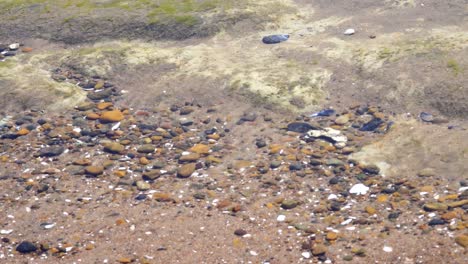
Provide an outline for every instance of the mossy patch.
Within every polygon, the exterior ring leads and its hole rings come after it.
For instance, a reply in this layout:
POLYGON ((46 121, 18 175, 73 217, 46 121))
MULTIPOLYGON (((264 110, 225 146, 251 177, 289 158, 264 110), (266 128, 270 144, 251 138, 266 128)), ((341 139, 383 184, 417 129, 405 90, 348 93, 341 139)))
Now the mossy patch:
POLYGON ((9 99, 2 104, 5 109, 12 108, 14 109, 18 107, 25 109, 32 107, 46 108, 52 110, 64 109, 69 108, 85 100, 86 96, 85 92, 78 86, 66 82, 60 83, 56 82, 51 78, 51 74, 47 69, 47 63, 43 60, 47 57, 43 55, 27 56, 18 56, 14 58, 10 58, 4 62, 0 62, 0 85, 7 85, 0 90, 0 94, 3 100, 9 99))

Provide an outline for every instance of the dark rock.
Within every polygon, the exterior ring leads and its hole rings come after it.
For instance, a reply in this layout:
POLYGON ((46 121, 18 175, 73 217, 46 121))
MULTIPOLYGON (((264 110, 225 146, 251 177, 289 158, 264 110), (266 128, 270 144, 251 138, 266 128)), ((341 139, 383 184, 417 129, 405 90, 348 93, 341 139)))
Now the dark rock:
POLYGON ((106 90, 98 92, 90 93, 89 92, 87 96, 90 100, 99 101, 97 100, 102 100, 108 98, 112 95, 112 90, 110 89, 106 89, 106 90))
POLYGON ((305 133, 313 129, 318 129, 308 123, 300 122, 294 122, 289 124, 288 123, 287 129, 288 131, 300 133, 305 133))
POLYGON ((333 177, 333 178, 329 180, 329 184, 334 185, 339 183, 340 179, 339 177, 333 177))
POLYGON ((269 35, 262 38, 262 42, 265 44, 277 44, 288 40, 289 39, 289 35, 285 34, 279 34, 275 35, 269 35))
POLYGON ((256 142, 256 145, 258 148, 262 148, 266 146, 267 145, 266 141, 262 139, 258 139, 256 142))
POLYGON ((65 148, 61 146, 50 146, 52 147, 47 147, 40 150, 39 155, 39 156, 44 157, 52 157, 61 155, 65 150, 65 148))
POLYGON ((140 194, 136 196, 135 199, 138 200, 143 200, 147 199, 147 195, 145 194, 140 194))
POLYGON ((282 162, 278 160, 273 160, 272 162, 271 160, 270 167, 270 168, 274 169, 280 167, 282 163, 282 162))
POLYGON ((373 131, 377 129, 380 125, 384 123, 385 122, 381 119, 379 118, 375 118, 365 124, 360 128, 360 131, 373 131))
POLYGON ((433 218, 435 219, 430 220, 428 224, 429 226, 442 225, 446 224, 446 221, 442 219, 438 218, 433 218))
POLYGON ((283 200, 281 204, 281 208, 285 209, 286 210, 292 209, 298 206, 299 203, 297 201, 293 200, 283 200))
POLYGON ((37 246, 36 246, 32 243, 28 241, 23 241, 16 247, 16 251, 21 252, 19 253, 25 254, 34 252, 38 250, 37 246))
POLYGON ((400 215, 402 213, 398 212, 392 212, 394 213, 390 213, 388 216, 389 221, 390 220, 397 219, 400 215))
POLYGON ((363 167, 362 170, 366 173, 375 175, 379 174, 380 170, 380 168, 375 165, 367 165, 363 167))
POLYGON ((247 231, 246 231, 242 229, 238 229, 234 231, 234 234, 238 236, 243 236, 247 234, 247 231))
POLYGON ((294 171, 301 170, 303 169, 303 165, 300 163, 293 163, 295 164, 290 164, 289 169, 290 171, 294 171))
POLYGON ((247 122, 252 122, 256 120, 257 116, 257 114, 253 113, 245 113, 240 119, 240 121, 247 122))

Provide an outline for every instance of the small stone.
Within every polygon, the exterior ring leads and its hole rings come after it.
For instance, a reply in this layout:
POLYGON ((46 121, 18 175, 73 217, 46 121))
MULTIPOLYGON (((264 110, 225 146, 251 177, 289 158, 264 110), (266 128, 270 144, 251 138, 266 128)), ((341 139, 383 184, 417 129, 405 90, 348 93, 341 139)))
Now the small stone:
POLYGON ((94 105, 96 104, 88 102, 84 102, 84 103, 79 104, 81 105, 76 106, 76 109, 80 111, 87 111, 92 109, 96 106, 94 105))
POLYGON ((28 241, 23 241, 16 247, 16 251, 21 252, 19 253, 25 254, 29 253, 34 252, 38 249, 37 246, 32 243, 28 241))
POLYGON ((349 193, 359 195, 365 195, 369 189, 369 187, 368 187, 363 184, 355 184, 349 191, 349 193))
POLYGON ((86 119, 91 120, 95 120, 99 119, 100 115, 96 113, 89 113, 86 115, 86 119))
POLYGON ((25 53, 29 53, 33 51, 33 48, 29 47, 25 47, 21 48, 21 51, 25 53))
POLYGON ((147 165, 151 162, 145 157, 141 157, 139 160, 139 163, 142 165, 147 165))
POLYGON ((104 167, 100 166, 87 166, 85 169, 86 174, 92 175, 93 176, 97 176, 102 174, 104 170, 104 167))
POLYGON ((187 178, 191 176, 195 170, 196 168, 196 164, 194 163, 190 163, 182 166, 178 169, 177 176, 181 178, 187 178))
POLYGON ((242 229, 238 229, 234 231, 234 234, 238 236, 243 236, 247 234, 247 231, 246 231, 242 229))
POLYGON ((202 144, 198 144, 189 149, 189 151, 200 154, 208 154, 210 150, 210 147, 207 145, 202 144))
POLYGON ((455 242, 459 245, 465 248, 467 248, 468 246, 468 235, 460 235, 455 238, 455 242))
POLYGON ((312 253, 314 256, 318 256, 323 255, 327 252, 327 250, 326 246, 320 243, 321 244, 314 244, 314 246, 312 248, 312 253))
POLYGON ((180 115, 187 115, 193 112, 195 110, 192 107, 188 106, 184 107, 183 106, 180 110, 180 115))
POLYGON ((61 146, 50 146, 52 147, 47 147, 40 150, 39 155, 42 157, 52 157, 61 155, 65 150, 65 148, 61 146))
POLYGON ((338 238, 338 234, 335 232, 328 232, 326 236, 326 239, 330 241, 336 240, 338 238))
POLYGON ((170 202, 174 201, 170 194, 166 193, 154 193, 152 196, 154 200, 158 201, 159 202, 170 202))
POLYGON ((137 181, 136 184, 138 190, 143 191, 149 190, 151 188, 150 184, 144 181, 137 181))
POLYGON ((114 122, 118 122, 124 119, 124 117, 123 113, 119 110, 114 110, 110 111, 107 111, 102 113, 99 119, 101 122, 110 123, 114 122))
POLYGON ((29 134, 30 131, 29 130, 25 128, 20 128, 22 129, 18 130, 16 134, 19 136, 23 136, 29 134))
POLYGON ((355 34, 355 30, 351 28, 348 28, 350 29, 346 29, 344 32, 344 36, 345 35, 349 36, 355 34))
POLYGON ((430 220, 428 224, 429 226, 442 225, 446 224, 445 220, 437 218, 433 218, 435 219, 430 220))
POLYGON ((446 221, 447 221, 457 218, 458 216, 457 212, 453 211, 452 211, 445 213, 441 215, 441 218, 446 221))
POLYGON ((285 209, 286 210, 292 209, 298 206, 299 203, 297 201, 293 200, 283 200, 281 203, 281 208, 285 209))
POLYGON ((122 263, 130 263, 134 261, 130 258, 122 257, 121 259, 120 257, 117 261, 117 262, 122 263))
POLYGON ((439 203, 428 203, 423 206, 424 210, 429 211, 443 211, 448 210, 448 206, 447 204, 439 203))
POLYGON ((351 255, 345 255, 347 256, 343 256, 343 260, 346 261, 352 261, 353 260, 353 256, 351 255))
POLYGON ((152 153, 155 151, 156 147, 150 144, 146 144, 141 146, 137 149, 137 152, 142 153, 147 153, 145 154, 152 153))
POLYGON ((265 140, 261 139, 256 141, 256 145, 258 148, 262 148, 266 146, 267 144, 265 140))
POLYGON ((104 151, 107 152, 114 154, 121 154, 125 149, 125 147, 121 144, 117 142, 112 142, 110 143, 105 143, 104 146, 104 151))
POLYGON ((179 161, 184 162, 194 162, 200 159, 200 154, 196 153, 189 153, 191 154, 181 156, 179 159, 179 161))
POLYGON ((421 177, 431 177, 436 175, 436 173, 434 169, 432 168, 426 168, 418 172, 418 176, 421 177))
POLYGON ((366 206, 365 209, 365 211, 370 215, 374 215, 376 213, 376 209, 375 208, 370 206, 366 206))
POLYGON ((379 174, 380 170, 380 168, 375 165, 366 165, 362 167, 362 170, 366 173, 370 174, 375 175, 379 174))
POLYGON ((108 108, 113 106, 113 103, 109 102, 100 102, 102 103, 98 103, 96 106, 96 108, 100 110, 104 110, 108 108))
POLYGON ((335 119, 335 123, 338 125, 344 125, 348 123, 349 121, 349 115, 342 115, 340 116, 335 119))

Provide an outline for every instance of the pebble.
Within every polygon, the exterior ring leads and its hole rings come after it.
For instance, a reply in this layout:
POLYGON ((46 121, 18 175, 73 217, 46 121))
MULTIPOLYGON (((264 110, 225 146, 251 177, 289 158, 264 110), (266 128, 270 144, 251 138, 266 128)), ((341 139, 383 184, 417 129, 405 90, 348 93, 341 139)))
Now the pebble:
POLYGON ((91 176, 96 176, 101 175, 104 171, 104 167, 102 166, 87 166, 85 169, 86 174, 93 175, 91 176))
POLYGON ((196 164, 194 163, 191 163, 183 165, 178 169, 177 174, 177 176, 181 178, 187 178, 191 176, 194 172, 196 168, 196 164))
POLYGON ((359 195, 364 195, 369 191, 369 187, 368 187, 363 184, 355 184, 349 191, 349 193, 359 195))
POLYGON ((286 216, 284 215, 278 215, 277 217, 277 221, 280 222, 284 222, 286 220, 286 216))
POLYGON ((104 146, 104 151, 115 154, 120 154, 124 152, 125 148, 123 145, 117 142, 111 142, 109 143, 105 143, 104 146))
POLYGON ((447 204, 439 203, 428 203, 423 206, 424 210, 429 211, 444 211, 448 210, 448 206, 447 204))
POLYGON ((285 209, 286 210, 292 209, 298 206, 299 203, 297 201, 293 200, 283 200, 281 203, 281 208, 285 209))
POLYGON ((102 113, 99 119, 102 122, 109 123, 122 121, 124 118, 124 117, 123 113, 119 110, 113 110, 111 111, 106 111, 102 113))
POLYGON ((147 153, 145 154, 152 153, 156 150, 155 146, 148 144, 147 144, 140 146, 137 150, 137 152, 142 153, 147 153))
POLYGON ((52 147, 47 147, 40 150, 39 155, 42 157, 53 157, 61 155, 65 150, 65 148, 61 146, 50 146, 52 147))
POLYGON ((327 250, 327 247, 325 245, 321 244, 314 244, 312 247, 312 255, 317 256, 323 255, 326 254, 327 250))
POLYGON ((348 29, 347 28, 344 32, 344 35, 351 35, 355 34, 355 30, 351 28, 348 29))
POLYGON ((150 184, 144 181, 137 181, 136 184, 138 190, 143 191, 149 190, 151 188, 150 184))
POLYGON ((247 234, 247 231, 246 231, 242 229, 236 229, 234 232, 235 235, 239 236, 243 236, 247 234))
POLYGON ((23 241, 16 247, 16 251, 21 252, 19 253, 25 254, 34 252, 38 250, 37 246, 32 243, 28 241, 23 241))
POLYGON ((455 238, 455 242, 459 245, 465 248, 468 248, 468 235, 460 235, 455 238))
POLYGON ((339 117, 335 119, 335 123, 338 125, 344 125, 348 123, 349 121, 349 115, 343 115, 339 116, 339 117))

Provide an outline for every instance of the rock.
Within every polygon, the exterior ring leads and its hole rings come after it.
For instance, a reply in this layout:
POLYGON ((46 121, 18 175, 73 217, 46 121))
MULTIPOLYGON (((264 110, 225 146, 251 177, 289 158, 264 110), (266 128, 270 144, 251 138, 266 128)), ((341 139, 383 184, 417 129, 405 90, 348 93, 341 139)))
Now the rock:
POLYGON ((65 148, 61 146, 50 146, 52 147, 47 147, 40 150, 39 155, 42 157, 52 157, 61 155, 65 150, 65 148))
POLYGON ((460 235, 455 238, 455 242, 459 245, 465 248, 467 248, 468 246, 468 235, 460 235))
POLYGON ((30 131, 29 130, 25 128, 20 128, 22 129, 18 130, 16 134, 19 136, 23 136, 29 134, 30 131))
POLYGON ((347 144, 346 143, 348 140, 346 136, 342 134, 342 132, 338 130, 328 127, 321 130, 311 130, 306 134, 309 136, 315 138, 325 138, 330 140, 337 146, 343 147, 347 144))
POLYGON ((338 238, 338 234, 335 232, 328 232, 326 236, 326 239, 330 241, 333 241, 337 239, 338 238))
POLYGON ((170 202, 174 201, 174 200, 169 193, 154 193, 152 196, 153 199, 159 202, 170 202))
POLYGON ((104 151, 107 152, 114 154, 120 154, 124 152, 125 148, 123 145, 117 142, 111 142, 109 143, 105 143, 104 146, 104 151))
POLYGON ((446 224, 445 220, 437 218, 433 218, 435 219, 431 219, 428 224, 429 226, 442 225, 446 224))
POLYGON ((210 148, 208 145, 200 144, 198 144, 189 149, 189 151, 199 154, 209 154, 210 148))
POLYGON ((349 121, 349 115, 343 115, 339 116, 339 117, 335 119, 335 123, 338 125, 344 125, 348 123, 349 121))
MULTIPOLYGON (((97 101, 109 98, 112 94, 112 90, 110 89, 105 89, 105 90, 97 92, 89 92, 87 95, 87 96, 90 100, 97 101)), ((94 84, 92 87, 94 88, 94 84)))
POLYGON ((444 211, 448 210, 448 205, 443 203, 428 203, 423 206, 423 208, 424 210, 429 211, 444 211))
POLYGON ((104 110, 108 108, 113 106, 113 103, 109 102, 100 102, 102 103, 98 103, 96 106, 96 108, 100 110, 104 110))
POLYGON ((180 167, 177 172, 177 176, 181 178, 187 178, 191 176, 195 170, 196 168, 196 164, 194 163, 188 163, 190 164, 186 164, 180 167))
POLYGON ((182 155, 179 159, 179 161, 184 162, 194 162, 200 159, 200 154, 196 153, 191 153, 187 155, 182 155))
POLYGON ((102 122, 107 123, 118 122, 124 119, 124 116, 122 112, 118 110, 113 110, 111 111, 107 111, 102 113, 99 119, 102 122))
POLYGON ((288 40, 289 39, 289 35, 285 34, 278 34, 276 35, 271 35, 265 36, 262 38, 262 42, 265 44, 277 44, 288 40))
POLYGON ((149 171, 143 172, 142 176, 143 180, 153 181, 157 179, 161 176, 161 172, 158 170, 153 170, 149 171))
POLYGON ((23 241, 16 247, 16 251, 21 252, 19 253, 25 254, 34 252, 39 249, 32 243, 28 241, 23 241))
POLYGON ((244 113, 240 119, 241 121, 246 122, 252 122, 256 120, 257 116, 257 114, 253 113, 244 113))
POLYGON ((364 165, 363 167, 362 165, 362 170, 366 173, 374 175, 378 175, 380 172, 380 168, 378 166, 374 165, 364 165))
POLYGON ((144 153, 148 154, 149 153, 153 153, 155 151, 156 147, 150 144, 146 144, 141 146, 137 149, 138 154, 139 153, 144 153))
POLYGON ((186 107, 182 107, 180 110, 180 115, 187 115, 193 112, 194 110, 193 108, 189 106, 184 106, 186 107))
POLYGON ((282 163, 282 161, 278 160, 274 160, 270 162, 270 168, 275 169, 280 167, 282 163))
POLYGON ((385 122, 381 119, 379 118, 375 118, 370 121, 364 124, 360 129, 360 131, 375 131, 380 125, 384 123, 385 122))
POLYGON ((87 111, 92 109, 96 106, 94 105, 96 104, 88 102, 84 102, 77 106, 75 108, 80 111, 87 111))
POLYGON ((334 114, 335 114, 336 111, 332 109, 324 109, 320 111, 312 114, 308 116, 311 117, 323 117, 330 116, 334 114))
POLYGON ((421 112, 419 116, 422 121, 427 122, 432 122, 434 119, 433 115, 429 113, 423 112, 421 112))
POLYGON ((281 208, 285 209, 286 210, 292 209, 298 206, 299 203, 297 201, 293 200, 283 200, 281 203, 281 208))
POLYGON ((94 176, 97 176, 102 174, 104 170, 104 167, 102 166, 87 166, 85 169, 86 174, 94 176))
POLYGON ((366 206, 365 209, 366 212, 370 215, 374 215, 376 213, 376 209, 374 207, 370 206, 366 206))
POLYGON ((21 47, 21 52, 28 53, 29 53, 33 51, 33 48, 29 47, 23 47, 22 49, 21 47))
POLYGON ((423 177, 431 177, 436 175, 436 173, 434 169, 432 168, 426 168, 422 169, 422 170, 418 172, 418 176, 423 177))
POLYGON ((317 128, 313 126, 308 123, 300 122, 294 122, 289 124, 288 123, 287 129, 288 131, 300 133, 305 133, 309 131, 317 128))
POLYGON ((258 148, 262 148, 266 146, 267 146, 267 144, 265 140, 261 139, 260 139, 256 141, 256 145, 258 148))
POLYGON ((243 236, 247 234, 247 231, 246 231, 242 229, 236 229, 234 232, 235 235, 239 236, 243 236))
POLYGON ((457 212, 453 211, 452 211, 445 213, 441 215, 441 218, 446 221, 449 221, 458 217, 458 216, 457 212))
POLYGON ((349 193, 359 195, 365 195, 369 189, 369 187, 368 187, 363 184, 358 183, 360 184, 355 184, 349 191, 349 193))
POLYGON ((327 250, 326 246, 320 243, 316 244, 315 243, 312 247, 312 253, 314 256, 318 256, 326 254, 327 250))
POLYGON ((14 43, 10 45, 9 44, 9 49, 13 51, 18 50, 20 46, 20 44, 18 43, 14 43))
POLYGON ((138 190, 143 191, 149 190, 151 188, 150 184, 144 181, 137 181, 136 184, 138 190))
POLYGON ((347 29, 346 29, 343 34, 348 36, 353 35, 355 34, 355 30, 351 28, 347 29))

